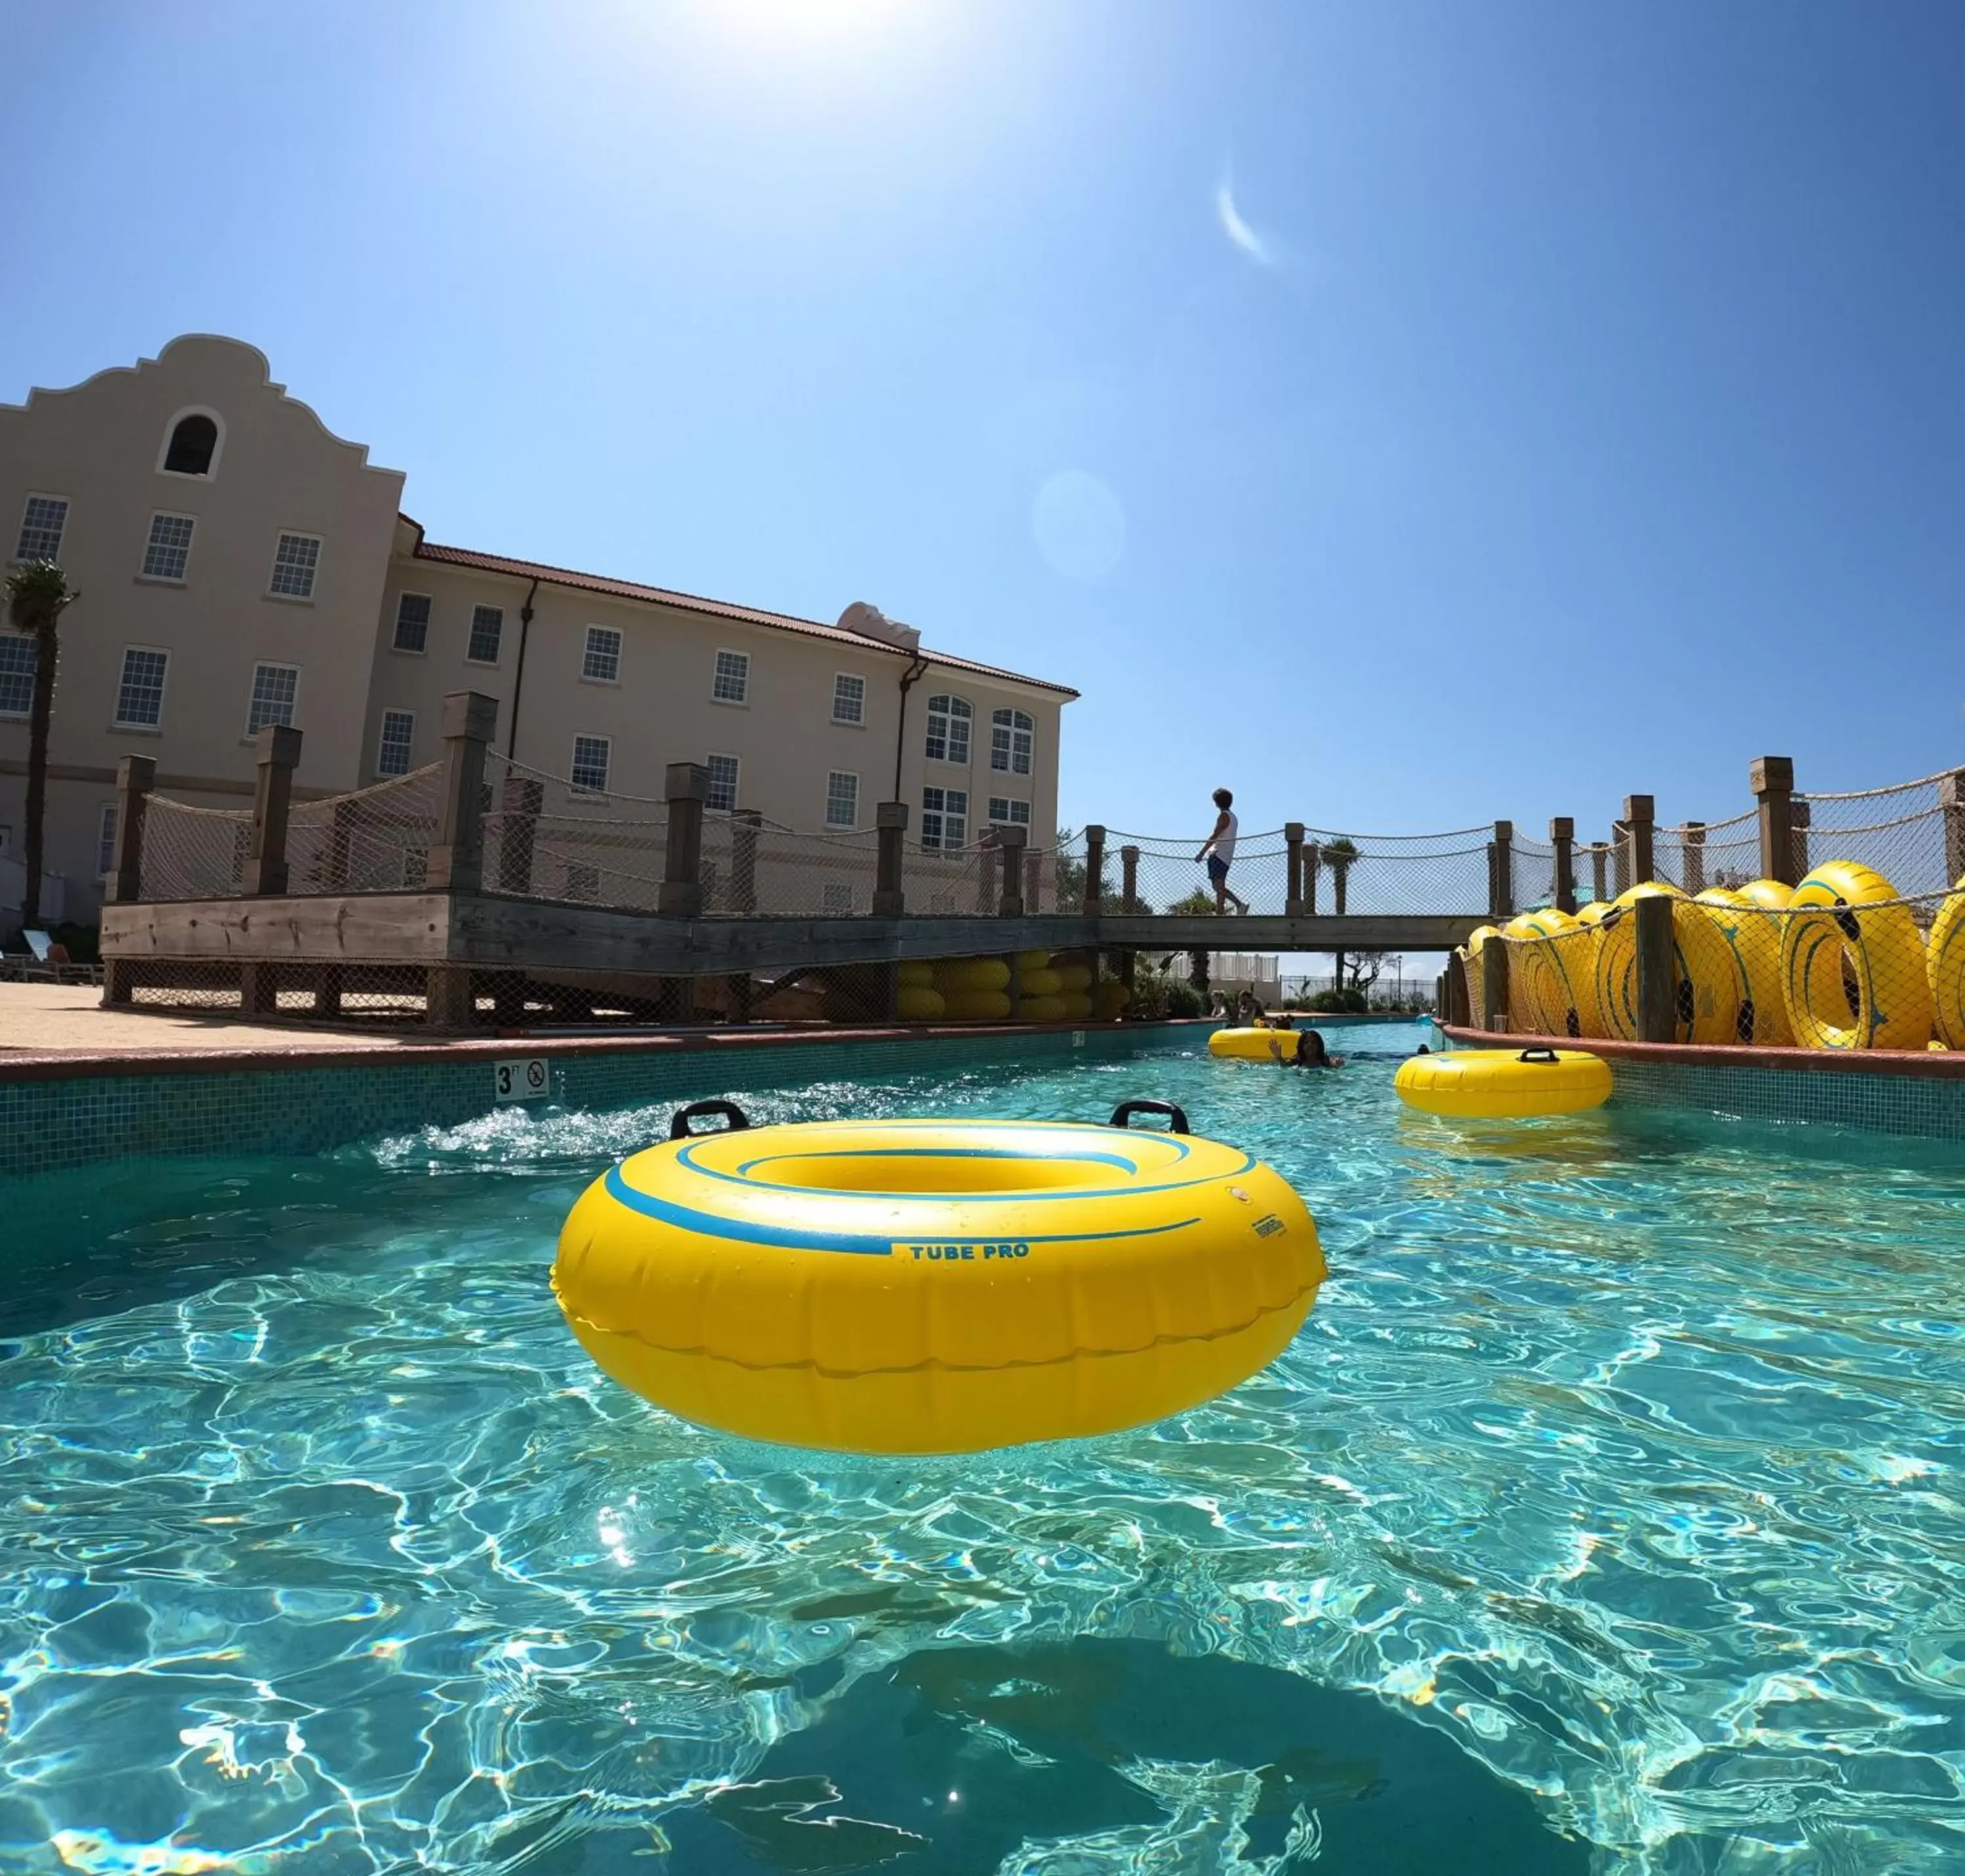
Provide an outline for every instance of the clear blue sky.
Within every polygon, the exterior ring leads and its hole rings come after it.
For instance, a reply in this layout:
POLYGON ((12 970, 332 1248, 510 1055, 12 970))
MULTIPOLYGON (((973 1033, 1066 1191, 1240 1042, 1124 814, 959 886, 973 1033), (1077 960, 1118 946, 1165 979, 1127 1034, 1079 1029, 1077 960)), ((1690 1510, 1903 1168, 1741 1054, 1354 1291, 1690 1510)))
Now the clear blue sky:
POLYGON ((1965 8, 1953 0, 1632 4, 1160 4, 1158 0, 727 0, 727 5, 70 3, 1 14, 8 259, 0 302, 0 397, 72 381, 196 329, 246 337, 330 425, 410 474, 407 504, 434 536, 827 618, 864 597, 949 648, 1069 681, 1062 813, 1137 831, 1205 831, 1209 790, 1227 780, 1251 829, 1292 818, 1375 832, 1570 813, 1598 833, 1626 790, 1655 791, 1663 819, 1736 812, 1753 755, 1792 753, 1804 785, 1849 788, 1965 761, 1965 8))

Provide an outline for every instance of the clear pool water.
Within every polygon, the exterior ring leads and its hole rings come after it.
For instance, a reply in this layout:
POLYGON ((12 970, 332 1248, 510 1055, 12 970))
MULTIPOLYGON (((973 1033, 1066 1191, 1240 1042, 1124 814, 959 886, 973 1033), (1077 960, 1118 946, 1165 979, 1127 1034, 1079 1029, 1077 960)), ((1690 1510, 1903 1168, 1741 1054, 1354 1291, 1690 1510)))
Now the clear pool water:
POLYGON ((855 1460, 746 1445, 681 1426, 600 1379, 559 1324, 545 1280, 557 1222, 584 1183, 667 1117, 516 1112, 312 1160, 146 1163, 10 1191, 0 1311, 0 1867, 9 1871, 702 1873, 895 1868, 941 1876, 1343 1871, 1845 1872, 1965 1868, 1965 1522, 1960 1515, 1965 1174, 1951 1150, 1637 1110, 1517 1126, 1452 1127, 1399 1109, 1389 1080, 1410 1032, 1349 1031, 1351 1068, 1314 1078, 1187 1055, 744 1096, 769 1118, 897 1111, 1097 1117, 1134 1093, 1179 1099, 1199 1126, 1262 1152, 1298 1183, 1320 1220, 1334 1275, 1287 1359, 1229 1397, 1166 1424, 1098 1442, 941 1462, 855 1460))

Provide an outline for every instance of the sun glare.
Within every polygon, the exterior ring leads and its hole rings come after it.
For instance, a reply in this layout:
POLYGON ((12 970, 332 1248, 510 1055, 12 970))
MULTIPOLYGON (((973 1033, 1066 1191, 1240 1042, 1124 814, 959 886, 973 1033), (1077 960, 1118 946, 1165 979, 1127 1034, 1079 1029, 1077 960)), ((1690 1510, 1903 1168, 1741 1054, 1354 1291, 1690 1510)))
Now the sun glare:
POLYGON ((838 46, 849 42, 864 43, 886 22, 916 5, 918 0, 706 0, 706 10, 746 40, 765 44, 838 46))

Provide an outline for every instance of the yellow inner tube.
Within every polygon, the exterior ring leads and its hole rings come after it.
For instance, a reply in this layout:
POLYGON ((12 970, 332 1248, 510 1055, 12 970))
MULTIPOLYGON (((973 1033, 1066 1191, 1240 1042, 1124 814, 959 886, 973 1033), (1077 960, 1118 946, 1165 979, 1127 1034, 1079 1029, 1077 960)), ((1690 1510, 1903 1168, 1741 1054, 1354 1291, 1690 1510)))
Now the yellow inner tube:
POLYGON ((1941 906, 1930 932, 1927 950, 1927 977, 1938 1040, 1952 1050, 1965 1049, 1965 879, 1961 879, 1941 906))
POLYGON ((1603 915, 1597 927, 1595 985, 1605 1032, 1609 1038, 1626 1041, 1639 1040, 1635 904, 1642 897, 1663 896, 1672 899, 1676 1018, 1673 1039, 1679 1043, 1727 1044, 1735 1041, 1743 979, 1730 949, 1708 915, 1674 886, 1647 881, 1622 893, 1603 915))
POLYGON ((1532 1118, 1587 1111, 1603 1104, 1612 1091, 1611 1070, 1601 1058, 1584 1051, 1543 1049, 1516 1051, 1475 1049, 1410 1057, 1394 1075, 1394 1090, 1404 1103, 1426 1112, 1455 1118, 1532 1118))
POLYGON ((1933 1028, 1932 996, 1924 943, 1909 908, 1901 903, 1890 881, 1860 864, 1839 861, 1817 867, 1795 889, 1783 925, 1780 966, 1789 1018, 1796 1040, 1804 1047, 1925 1050, 1933 1028))
POLYGON ((1271 1062, 1295 1060, 1300 1032, 1264 1027, 1222 1028, 1214 1032, 1208 1038, 1209 1054, 1219 1059, 1235 1059, 1271 1062))
POLYGON ((1754 883, 1761 896, 1749 898, 1746 891, 1712 887, 1698 894, 1694 903, 1703 907, 1733 956, 1742 986, 1734 1039, 1742 1043, 1770 1046, 1792 1046, 1794 1036, 1788 1018, 1780 962, 1782 919, 1768 907, 1767 890, 1780 896, 1775 904, 1784 908, 1791 889, 1772 881, 1754 883))
MULTIPOLYGON (((841 1450, 921 1453, 963 1451, 1101 1433, 1153 1421, 1207 1400, 1263 1367, 1290 1341, 1309 1311, 1326 1269, 1311 1215, 1280 1175, 1236 1148, 1188 1135, 1178 1109, 1127 1102, 1169 1113, 1179 1133, 1078 1124, 934 1120, 825 1122, 687 1134, 635 1155, 587 1189, 562 1228, 552 1286, 573 1331, 605 1372, 684 1419, 758 1439, 841 1450)), ((742 1120, 727 1102, 683 1109, 678 1129, 711 1109, 742 1120)))
POLYGON ((1517 915, 1503 928, 1503 936, 1510 940, 1510 1022, 1515 1027, 1534 1033, 1577 1038, 1597 1034, 1600 1025, 1594 981, 1596 941, 1579 919, 1553 906, 1517 915))

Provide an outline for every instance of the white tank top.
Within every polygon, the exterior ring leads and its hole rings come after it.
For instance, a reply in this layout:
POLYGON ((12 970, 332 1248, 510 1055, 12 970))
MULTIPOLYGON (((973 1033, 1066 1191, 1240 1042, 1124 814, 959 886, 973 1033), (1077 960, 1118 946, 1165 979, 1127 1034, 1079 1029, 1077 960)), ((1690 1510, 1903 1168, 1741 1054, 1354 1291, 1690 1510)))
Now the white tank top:
POLYGON ((1231 811, 1226 811, 1226 829, 1214 838, 1213 850, 1224 866, 1231 866, 1234 858, 1239 827, 1238 817, 1231 811))

